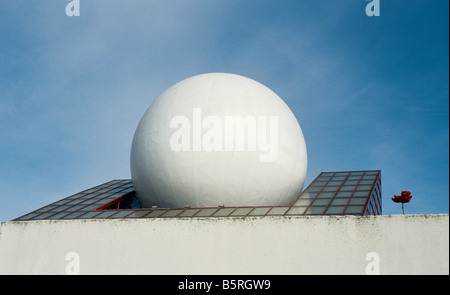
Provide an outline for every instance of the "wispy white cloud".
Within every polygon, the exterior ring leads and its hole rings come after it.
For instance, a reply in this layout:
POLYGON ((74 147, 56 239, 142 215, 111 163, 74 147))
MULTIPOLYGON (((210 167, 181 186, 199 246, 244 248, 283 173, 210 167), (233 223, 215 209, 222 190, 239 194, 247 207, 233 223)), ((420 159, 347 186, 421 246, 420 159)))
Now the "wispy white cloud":
MULTIPOLYGON (((448 129, 440 126, 449 121, 441 111, 449 106, 441 97, 448 96, 448 88, 438 83, 441 66, 435 64, 436 70, 419 67, 411 75, 410 68, 401 63, 390 65, 403 57, 389 52, 404 49, 406 45, 396 43, 394 38, 402 33, 386 23, 402 20, 401 14, 394 20, 387 17, 369 20, 364 13, 364 3, 327 1, 201 1, 81 0, 81 16, 69 18, 63 13, 67 1, 31 2, 22 0, 3 3, 0 12, 0 37, 4 45, 0 48, 0 164, 0 189, 21 208, 32 209, 67 195, 112 179, 129 177, 129 151, 134 131, 142 114, 155 98, 172 84, 193 75, 213 71, 232 72, 248 76, 270 87, 286 101, 298 118, 306 137, 310 159, 309 178, 324 170, 341 169, 384 169, 386 173, 384 190, 390 191, 415 178, 415 170, 433 174, 428 163, 435 163, 437 156, 426 156, 425 149, 439 155, 448 147, 448 129), (404 177, 395 176, 407 161, 414 167, 404 177), (438 98, 427 98, 422 89, 428 86, 438 98), (420 142, 419 147, 411 147, 412 139, 420 142), (411 122, 403 120, 406 115, 411 122)), ((0 219, 15 218, 14 209, 0 209, 0 219)), ((436 181, 428 180, 423 186, 433 186, 436 181)), ((448 183, 438 187, 448 191, 448 183)), ((441 68, 448 70, 448 59, 441 68)), ((441 57, 435 45, 436 56, 441 57)))

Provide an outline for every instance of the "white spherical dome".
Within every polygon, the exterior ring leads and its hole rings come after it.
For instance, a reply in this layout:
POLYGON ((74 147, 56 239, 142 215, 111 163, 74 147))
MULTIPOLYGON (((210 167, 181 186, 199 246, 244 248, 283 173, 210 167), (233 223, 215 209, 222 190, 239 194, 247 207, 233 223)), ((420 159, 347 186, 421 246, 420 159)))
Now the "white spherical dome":
POLYGON ((131 150, 131 170, 132 180, 138 197, 143 207, 157 206, 161 207, 208 206, 257 206, 290 205, 302 191, 306 175, 307 165, 307 152, 302 130, 294 115, 282 99, 265 86, 251 79, 233 74, 211 73, 191 77, 172 86, 157 98, 143 116, 136 130, 131 150))

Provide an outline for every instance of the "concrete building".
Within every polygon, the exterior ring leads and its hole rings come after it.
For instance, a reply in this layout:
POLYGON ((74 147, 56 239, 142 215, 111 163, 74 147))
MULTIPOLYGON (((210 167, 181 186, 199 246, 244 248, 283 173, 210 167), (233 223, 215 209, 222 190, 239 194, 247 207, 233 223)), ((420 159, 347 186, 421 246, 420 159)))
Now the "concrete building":
POLYGON ((322 172, 290 206, 232 206, 168 208, 142 208, 130 180, 115 180, 81 192, 45 206, 9 222, 0 223, 0 274, 260 274, 449 274, 449 215, 403 215, 381 216, 381 170, 368 171, 322 172))
POLYGON ((200 274, 449 274, 449 215, 396 215, 392 216, 277 216, 234 218, 156 218, 122 219, 60 220, 19 221, 0 223, 0 274, 179 274, 183 275, 200 274))

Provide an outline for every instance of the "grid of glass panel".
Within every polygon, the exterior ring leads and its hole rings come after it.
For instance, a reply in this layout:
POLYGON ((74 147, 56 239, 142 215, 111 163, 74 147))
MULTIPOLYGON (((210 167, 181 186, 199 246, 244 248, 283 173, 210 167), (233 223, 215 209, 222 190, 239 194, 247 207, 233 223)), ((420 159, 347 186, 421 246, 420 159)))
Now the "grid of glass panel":
POLYGON ((88 189, 50 204, 18 218, 14 219, 16 221, 26 220, 61 219, 75 219, 98 218, 105 218, 99 215, 102 211, 96 211, 94 210, 108 203, 126 195, 134 192, 134 188, 132 184, 131 180, 114 180, 104 184, 88 189))
POLYGON ((125 209, 105 209, 109 204, 135 193, 131 180, 114 180, 78 193, 48 205, 13 220, 16 221, 34 220, 75 219, 111 219, 134 218, 195 218, 228 217, 293 216, 304 215, 382 215, 381 200, 381 170, 368 171, 322 172, 302 193, 290 206, 227 207, 179 208, 147 208, 125 209))
POLYGON ((381 171, 377 170, 371 171, 322 172, 303 192, 287 212, 286 215, 357 215, 381 215, 381 171))

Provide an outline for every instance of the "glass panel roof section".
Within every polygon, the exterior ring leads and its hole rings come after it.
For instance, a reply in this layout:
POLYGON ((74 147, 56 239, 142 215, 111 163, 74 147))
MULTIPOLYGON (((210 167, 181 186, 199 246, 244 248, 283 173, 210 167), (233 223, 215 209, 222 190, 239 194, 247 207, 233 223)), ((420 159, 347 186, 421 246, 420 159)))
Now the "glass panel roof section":
POLYGON ((183 211, 185 209, 171 209, 173 210, 169 210, 162 214, 160 217, 168 218, 175 217, 183 211))
POLYGON ((167 209, 155 209, 151 211, 147 214, 142 217, 146 218, 153 218, 161 216, 161 215, 167 211, 167 209))
MULTIPOLYGON (((294 207, 289 209, 286 215, 339 215, 354 214, 367 215, 368 209, 366 204, 370 204, 377 203, 377 208, 381 208, 381 198, 377 198, 378 187, 377 183, 381 183, 381 171, 377 170, 361 171, 322 172, 304 191, 293 204, 294 207), (303 210, 303 206, 307 206, 303 214, 299 212, 303 210), (371 202, 369 200, 376 200, 371 202)), ((376 212, 381 215, 381 210, 371 210, 376 212)))
POLYGON ((91 212, 86 212, 86 213, 78 217, 78 219, 88 219, 93 217, 101 213, 102 212, 96 211, 89 211, 91 212))
POLYGON ((134 211, 130 214, 125 217, 127 218, 140 218, 149 213, 151 211, 149 210, 137 210, 135 211, 134 211))
POLYGON ((329 206, 326 211, 326 215, 341 215, 343 214, 345 210, 345 206, 329 206))
POLYGON ((101 219, 136 218, 230 218, 274 216, 325 215, 381 215, 381 170, 369 170, 367 171, 351 171, 321 172, 302 193, 288 206, 226 207, 226 206, 203 208, 199 207, 187 208, 141 208, 136 196, 131 179, 114 180, 85 190, 42 207, 34 211, 14 219, 14 221, 39 220, 101 219))
POLYGON ((238 208, 234 211, 232 212, 230 216, 236 217, 240 217, 247 216, 249 212, 250 213, 253 208, 245 207, 241 207, 243 208, 238 208))
POLYGON ((194 215, 194 217, 209 217, 215 213, 218 209, 219 208, 204 208, 194 215))
POLYGON ((236 208, 234 207, 230 208, 222 208, 215 212, 212 216, 215 217, 225 217, 231 214, 236 208))
POLYGON ((103 219, 108 218, 112 215, 116 213, 117 213, 117 211, 111 210, 107 211, 104 211, 100 213, 101 214, 95 216, 96 219, 103 219))
POLYGON ((291 207, 290 207, 288 211, 287 211, 285 215, 290 215, 288 216, 297 215, 303 215, 308 207, 304 206, 293 206, 291 207))
POLYGON ((177 216, 180 217, 191 217, 197 213, 197 212, 201 210, 197 208, 192 208, 194 209, 186 209, 181 213, 177 216))
POLYGON ((272 208, 270 207, 256 207, 258 208, 254 208, 248 215, 249 216, 263 216, 272 208))
POLYGON ((270 211, 265 215, 267 216, 281 216, 285 215, 285 214, 290 207, 284 206, 286 207, 272 207, 270 211))

